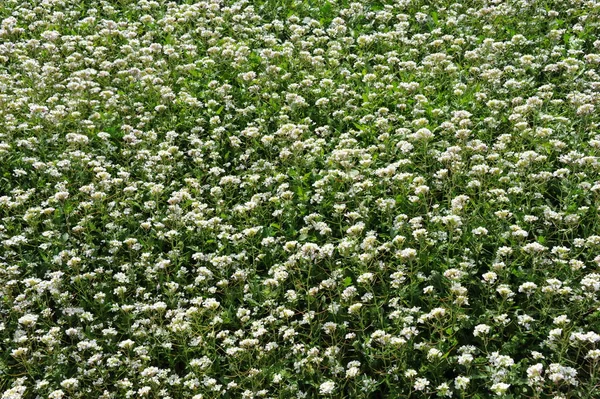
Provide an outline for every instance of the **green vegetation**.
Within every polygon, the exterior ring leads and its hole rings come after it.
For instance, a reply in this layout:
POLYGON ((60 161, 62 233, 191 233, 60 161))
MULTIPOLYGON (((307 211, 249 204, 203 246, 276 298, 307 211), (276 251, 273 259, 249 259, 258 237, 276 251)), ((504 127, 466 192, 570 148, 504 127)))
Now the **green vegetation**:
POLYGON ((600 113, 600 4, 594 0, 379 1, 219 0, 156 1, 2 0, 0 10, 0 399, 100 398, 332 398, 591 399, 600 397, 600 113))

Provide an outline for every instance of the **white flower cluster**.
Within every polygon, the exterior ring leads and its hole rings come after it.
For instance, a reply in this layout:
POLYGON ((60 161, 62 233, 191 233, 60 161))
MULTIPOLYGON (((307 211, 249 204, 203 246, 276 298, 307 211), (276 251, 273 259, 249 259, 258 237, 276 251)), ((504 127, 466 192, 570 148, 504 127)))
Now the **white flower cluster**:
POLYGON ((358 398, 593 397, 597 391, 600 362, 600 161, 600 4, 599 0, 487 1, 141 0, 1 0, 0 5, 0 213, 0 381, 2 399, 39 398, 358 398))

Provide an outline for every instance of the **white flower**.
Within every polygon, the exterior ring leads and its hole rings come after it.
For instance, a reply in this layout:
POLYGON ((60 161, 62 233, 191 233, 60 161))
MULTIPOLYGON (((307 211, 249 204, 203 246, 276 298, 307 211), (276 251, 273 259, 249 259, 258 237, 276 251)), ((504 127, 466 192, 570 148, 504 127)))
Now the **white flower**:
POLYGON ((529 330, 531 327, 531 322, 535 321, 535 319, 528 315, 519 315, 517 316, 518 324, 520 325, 524 327, 525 327, 526 330, 529 330))
POLYGON ((412 378, 416 376, 417 375, 417 371, 413 369, 409 369, 405 371, 404 376, 407 378, 412 378))
POLYGON ((208 309, 213 310, 217 309, 220 305, 220 302, 213 298, 206 298, 203 303, 203 307, 208 309))
POLYGON ((482 227, 479 227, 474 229, 473 228, 472 233, 476 236, 484 236, 488 234, 488 230, 486 228, 482 227))
POLYGON ((412 137, 416 140, 428 140, 434 137, 434 135, 430 130, 426 128, 422 128, 415 132, 413 136, 412 137))
POLYGON ((369 273, 364 273, 360 275, 357 279, 357 282, 360 284, 365 284, 370 283, 373 281, 374 277, 373 273, 367 272, 369 273))
POLYGON ((33 327, 36 323, 38 319, 38 316, 33 314, 26 314, 18 319, 18 323, 23 325, 27 327, 33 327))
POLYGON ((529 254, 540 253, 545 251, 549 248, 539 243, 535 242, 533 243, 529 243, 522 247, 523 252, 525 252, 529 254))
POLYGON ((577 376, 577 370, 571 367, 563 366, 557 363, 549 364, 548 371, 548 378, 556 384, 564 382, 565 383, 576 387, 579 383, 575 377, 577 376))
POLYGON ((61 386, 62 387, 66 389, 73 389, 78 387, 79 385, 79 381, 75 378, 64 379, 60 384, 61 386))
POLYGON ((436 348, 432 348, 428 351, 427 355, 427 359, 430 361, 440 358, 443 354, 442 351, 441 351, 436 348))
POLYGON ((506 368, 510 367, 514 365, 514 361, 511 357, 504 355, 500 355, 500 353, 498 352, 492 352, 488 357, 489 360, 492 365, 497 368, 506 368))
POLYGON ((335 389, 336 385, 333 381, 327 381, 323 383, 322 383, 319 388, 319 393, 322 395, 328 395, 332 394, 335 389))
POLYGON ((542 378, 543 371, 543 367, 542 363, 538 363, 529 367, 527 370, 528 384, 530 385, 534 385, 543 382, 543 376, 542 378))
POLYGON ((360 369, 357 367, 351 367, 347 369, 346 373, 346 377, 348 378, 352 378, 356 377, 360 373, 360 369))
POLYGON ((559 316, 554 318, 553 323, 553 324, 561 326, 570 323, 571 320, 570 319, 569 320, 567 315, 561 315, 559 316))
POLYGON ((505 299, 508 299, 514 296, 515 295, 513 291, 511 290, 509 285, 505 284, 501 284, 501 285, 497 287, 496 291, 505 299))
POLYGON ((590 114, 594 112, 595 108, 593 104, 584 104, 577 108, 577 115, 586 115, 590 114))
POLYGON ((483 280, 488 283, 493 284, 497 279, 497 274, 494 272, 487 272, 482 275, 483 280))
POLYGON ((585 358, 588 359, 595 361, 599 360, 600 358, 600 349, 592 349, 586 354, 585 358))
POLYGON ((531 282, 525 282, 519 286, 518 290, 520 293, 524 293, 528 296, 530 296, 538 287, 535 283, 531 282))
POLYGON ((69 197, 69 193, 65 191, 60 191, 55 194, 54 197, 56 200, 61 201, 65 200, 69 197))
POLYGON ((460 355, 457 360, 460 365, 467 365, 471 364, 474 359, 473 355, 468 353, 466 353, 460 355))
POLYGON ((450 387, 448 383, 442 383, 436 388, 438 396, 447 397, 452 397, 453 394, 450 387))
POLYGON ((425 378, 417 378, 415 381, 414 385, 414 389, 417 391, 421 391, 426 389, 430 384, 429 380, 425 378))
POLYGON ((23 398, 25 393, 27 389, 27 387, 19 384, 3 392, 1 399, 19 399, 23 398))
POLYGON ((356 303, 349 306, 348 311, 348 313, 353 314, 359 313, 361 308, 363 307, 363 304, 361 303, 356 303))
POLYGON ((60 390, 55 390, 51 392, 48 396, 48 399, 62 399, 65 395, 64 391, 60 390))
POLYGON ((476 337, 480 336, 481 335, 487 335, 490 331, 491 327, 489 325, 483 324, 478 324, 474 329, 473 335, 476 337))
POLYGON ((422 289, 424 294, 429 294, 435 292, 435 290, 434 286, 430 285, 422 289))
POLYGON ((506 393, 506 391, 510 388, 510 384, 500 382, 492 385, 490 389, 496 394, 496 395, 501 396, 506 393))
POLYGON ((463 376, 459 376, 455 378, 455 387, 458 389, 466 389, 470 382, 470 378, 463 376))
POLYGON ((16 358, 17 358, 25 356, 29 351, 29 349, 25 347, 19 347, 17 348, 12 350, 10 355, 16 358))

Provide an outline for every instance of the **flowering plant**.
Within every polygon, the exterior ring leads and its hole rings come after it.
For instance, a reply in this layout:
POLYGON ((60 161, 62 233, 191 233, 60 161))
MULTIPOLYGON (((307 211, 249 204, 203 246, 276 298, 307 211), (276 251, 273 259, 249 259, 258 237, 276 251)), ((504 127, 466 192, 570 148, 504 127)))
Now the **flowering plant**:
POLYGON ((313 0, 119 0, 2 0, 0 10, 0 398, 358 398, 600 398, 600 248, 599 199, 600 4, 595 0, 504 1, 386 0, 349 1, 313 0))

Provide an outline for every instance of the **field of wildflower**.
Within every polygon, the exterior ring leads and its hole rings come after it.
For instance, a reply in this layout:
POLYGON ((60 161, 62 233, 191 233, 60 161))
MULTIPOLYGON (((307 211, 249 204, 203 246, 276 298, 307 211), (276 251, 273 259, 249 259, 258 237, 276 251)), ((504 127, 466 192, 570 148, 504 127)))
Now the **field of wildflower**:
POLYGON ((0 5, 0 399, 243 398, 471 398, 591 399, 600 397, 600 4, 598 0, 65 0, 1 0, 0 5))

